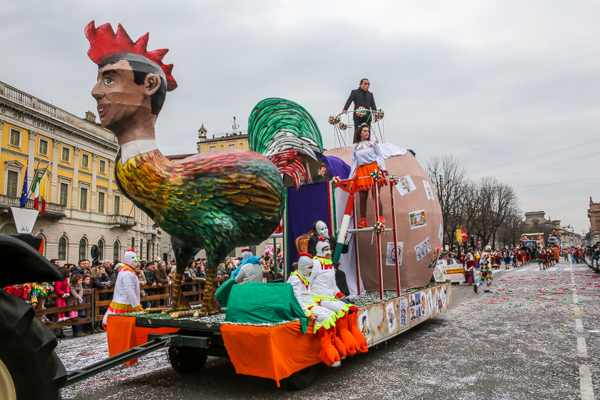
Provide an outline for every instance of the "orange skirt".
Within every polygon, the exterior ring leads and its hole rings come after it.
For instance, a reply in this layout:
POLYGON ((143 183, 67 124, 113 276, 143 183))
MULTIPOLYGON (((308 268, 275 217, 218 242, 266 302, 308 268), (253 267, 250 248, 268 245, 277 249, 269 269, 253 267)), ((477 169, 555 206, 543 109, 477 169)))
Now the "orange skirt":
MULTIPOLYGON (((355 175, 359 177, 357 181, 358 185, 356 191, 367 191, 373 188, 373 178, 369 175, 376 169, 378 169, 377 163, 373 161, 373 163, 361 166, 357 168, 355 175)), ((387 185, 387 180, 382 179, 377 182, 379 187, 387 185)))

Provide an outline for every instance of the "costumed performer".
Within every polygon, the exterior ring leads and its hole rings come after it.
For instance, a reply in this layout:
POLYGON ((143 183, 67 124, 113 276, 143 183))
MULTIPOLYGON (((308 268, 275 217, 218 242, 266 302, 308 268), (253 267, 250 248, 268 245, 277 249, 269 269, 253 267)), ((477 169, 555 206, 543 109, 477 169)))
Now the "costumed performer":
POLYGON ((140 303, 140 289, 139 280, 134 269, 137 265, 137 256, 133 249, 128 249, 124 255, 124 265, 119 271, 114 289, 113 298, 103 319, 102 324, 106 326, 108 316, 112 314, 122 314, 139 311, 143 309, 140 303))
MULTIPOLYGON (((327 226, 324 221, 319 220, 313 224, 313 236, 309 238, 307 251, 312 257, 316 256, 316 247, 319 237, 325 238, 329 243, 332 254, 335 254, 336 246, 336 239, 332 236, 329 235, 329 231, 327 226)), ((345 273, 339 269, 339 262, 336 268, 336 283, 341 292, 346 296, 350 294, 347 283, 345 273)), ((341 253, 345 255, 348 251, 348 244, 344 243, 341 253)))
POLYGON ((237 282, 240 283, 255 282, 262 283, 263 279, 263 271, 261 265, 261 261, 259 257, 253 255, 251 249, 247 248, 242 250, 242 257, 243 259, 238 268, 233 272, 231 277, 237 282))
MULTIPOLYGON (((383 175, 387 176, 388 172, 385 166, 385 162, 378 143, 375 139, 371 139, 370 130, 369 126, 363 123, 357 127, 355 132, 353 150, 351 158, 351 165, 350 180, 358 175, 357 186, 356 190, 360 192, 359 196, 360 200, 360 219, 358 228, 367 228, 367 221, 366 217, 368 193, 373 188, 373 179, 370 175, 374 170, 378 169, 383 172, 383 175)), ((385 220, 382 214, 382 203, 379 197, 380 222, 385 224, 385 220)), ((386 179, 380 179, 377 183, 379 187, 387 185, 386 179)))
POLYGON ((545 260, 545 253, 541 247, 538 247, 535 253, 535 257, 536 257, 539 268, 539 270, 542 270, 544 268, 545 260))
POLYGON ((337 314, 338 320, 336 321, 337 333, 346 347, 347 355, 353 355, 357 352, 362 353, 367 351, 367 343, 357 324, 357 314, 358 310, 353 304, 340 300, 346 297, 340 291, 336 284, 335 275, 335 270, 332 264, 330 245, 324 238, 319 238, 316 247, 317 255, 313 258, 314 262, 314 268, 309 280, 311 293, 315 301, 320 305, 333 311, 337 314))
POLYGON ((474 281, 474 272, 475 262, 474 257, 471 251, 468 251, 465 256, 465 283, 472 285, 474 281))
POLYGON ((337 367, 341 365, 340 349, 342 354, 345 354, 345 347, 335 335, 335 322, 337 318, 336 313, 326 308, 316 304, 309 289, 309 278, 313 270, 314 263, 311 255, 307 253, 301 253, 298 262, 298 269, 290 274, 287 282, 292 285, 294 294, 306 316, 310 318, 313 322, 313 333, 317 334, 321 339, 321 349, 318 357, 327 365, 333 367, 337 367))
POLYGON ((493 280, 492 269, 492 256, 490 252, 492 250, 488 245, 485 250, 487 251, 482 254, 480 261, 480 275, 477 284, 474 285, 474 290, 476 294, 478 292, 478 288, 484 281, 486 284, 486 289, 483 291, 488 294, 490 291, 489 287, 491 286, 493 280))
POLYGON ((370 126, 372 119, 371 111, 377 110, 373 94, 369 91, 370 85, 369 80, 362 78, 358 89, 352 90, 350 95, 345 104, 342 113, 346 112, 351 104, 354 103, 354 111, 353 116, 354 126, 358 126, 362 123, 366 123, 370 126), (361 108, 368 110, 364 116, 359 115, 357 111, 361 108))

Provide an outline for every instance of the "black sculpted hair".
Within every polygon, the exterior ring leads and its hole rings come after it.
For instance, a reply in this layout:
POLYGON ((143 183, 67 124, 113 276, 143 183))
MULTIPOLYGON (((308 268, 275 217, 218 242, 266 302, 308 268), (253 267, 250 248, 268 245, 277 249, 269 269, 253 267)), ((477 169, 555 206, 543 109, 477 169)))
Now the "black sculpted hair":
POLYGON ((150 73, 156 74, 160 77, 161 81, 159 89, 151 96, 151 113, 157 115, 160 113, 165 101, 167 90, 167 84, 166 77, 162 68, 155 63, 140 55, 129 53, 120 53, 105 58, 98 64, 98 68, 101 68, 109 64, 114 64, 121 60, 126 60, 130 65, 133 71, 134 77, 134 82, 138 85, 143 85, 146 77, 150 73))

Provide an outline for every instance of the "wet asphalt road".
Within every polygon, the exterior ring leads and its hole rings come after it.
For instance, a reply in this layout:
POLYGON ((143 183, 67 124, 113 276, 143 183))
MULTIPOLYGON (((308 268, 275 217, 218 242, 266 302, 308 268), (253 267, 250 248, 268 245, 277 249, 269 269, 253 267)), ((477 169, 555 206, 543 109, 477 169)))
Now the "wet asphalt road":
MULTIPOLYGON (((454 306, 450 311, 423 323, 363 355, 344 361, 340 369, 322 367, 316 380, 310 388, 297 392, 280 389, 270 380, 235 374, 234 366, 226 359, 211 358, 200 373, 189 376, 180 375, 170 368, 165 351, 150 353, 132 368, 121 366, 63 390, 63 399, 282 399, 586 399, 593 399, 600 394, 600 276, 583 265, 563 263, 541 272, 534 263, 515 269, 494 271, 493 294, 475 294, 470 286, 453 286, 454 306)), ((108 357, 105 333, 82 338, 62 340, 57 351, 69 371, 108 357)))

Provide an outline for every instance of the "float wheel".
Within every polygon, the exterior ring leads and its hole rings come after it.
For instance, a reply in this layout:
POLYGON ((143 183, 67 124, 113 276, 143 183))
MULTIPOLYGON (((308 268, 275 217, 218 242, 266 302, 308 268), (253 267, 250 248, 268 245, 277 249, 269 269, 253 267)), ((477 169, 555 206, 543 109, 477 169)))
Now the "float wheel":
POLYGON ((187 374, 194 373, 203 368, 207 360, 207 355, 202 349, 190 347, 169 347, 168 353, 169 361, 174 369, 181 374, 187 374))
POLYGON ((315 364, 294 373, 287 378, 283 379, 281 383, 285 388, 295 390, 302 390, 310 387, 316 376, 318 371, 319 364, 315 364))
POLYGON ((35 316, 35 312, 31 305, 0 288, 0 335, 2 342, 0 349, 0 399, 56 400, 60 398, 59 388, 66 382, 67 374, 64 366, 57 356, 54 350, 57 344, 56 336, 35 316))

